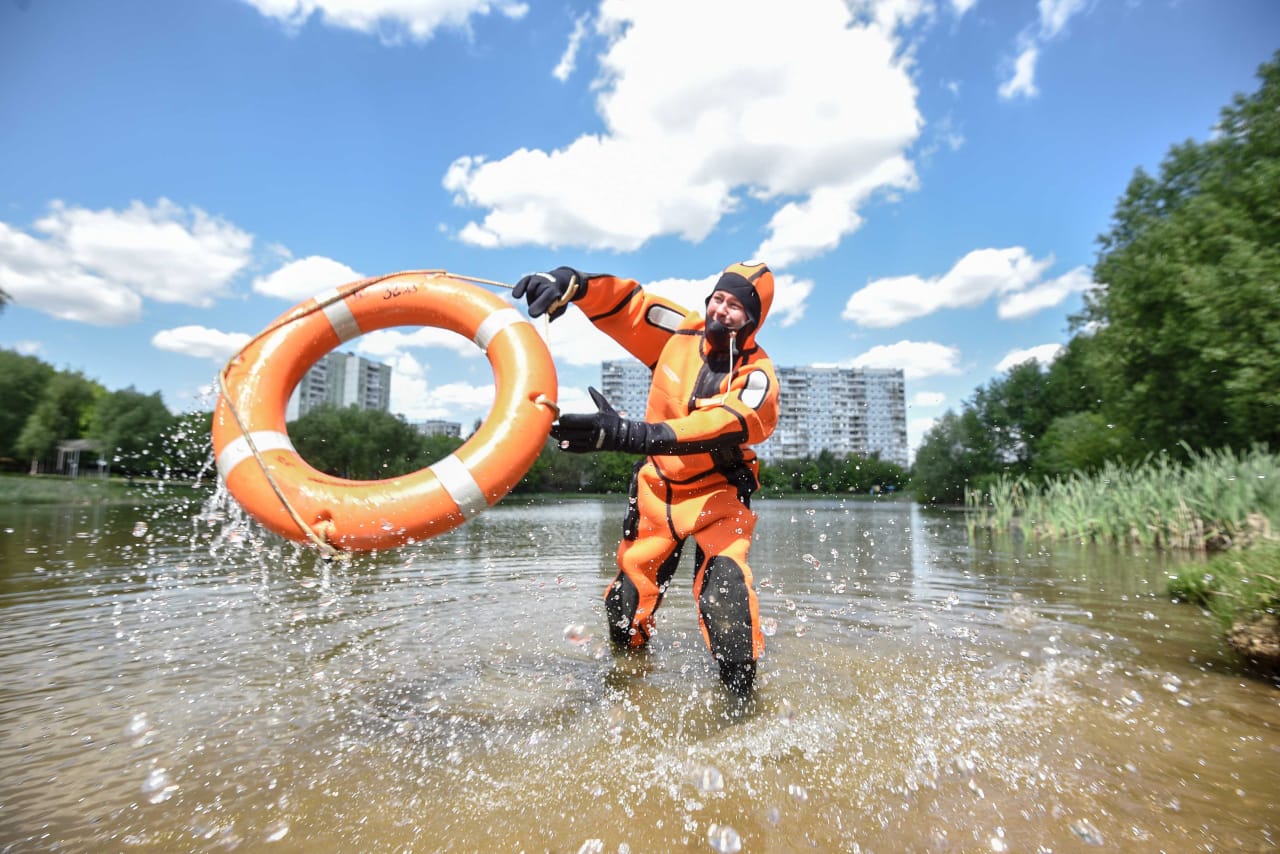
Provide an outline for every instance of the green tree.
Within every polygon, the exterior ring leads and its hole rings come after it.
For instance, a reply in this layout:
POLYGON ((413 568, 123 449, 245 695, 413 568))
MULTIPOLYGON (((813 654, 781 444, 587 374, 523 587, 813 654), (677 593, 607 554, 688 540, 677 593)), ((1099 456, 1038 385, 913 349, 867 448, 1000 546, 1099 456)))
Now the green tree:
POLYGON ((176 417, 163 442, 162 453, 164 464, 173 474, 189 478, 211 476, 213 462, 211 434, 213 411, 195 411, 184 413, 176 417))
POLYGON ((1034 359, 1008 369, 1004 376, 991 381, 987 386, 977 390, 971 405, 989 443, 990 452, 1003 468, 1022 472, 1029 469, 1036 445, 1055 416, 1058 406, 1049 391, 1048 375, 1034 359))
POLYGON ((981 480, 991 477, 1001 468, 983 425, 972 407, 967 407, 959 414, 948 411, 930 428, 917 452, 911 474, 911 481, 915 497, 922 503, 963 504, 966 487, 980 487, 981 480))
POLYGON ((1250 96, 1239 96, 1224 110, 1217 135, 1205 143, 1186 142, 1171 149, 1155 178, 1138 169, 1117 207, 1110 232, 1101 236, 1095 279, 1103 286, 1089 297, 1079 322, 1095 324, 1107 421, 1123 425, 1150 450, 1176 450, 1181 440, 1193 447, 1246 446, 1280 441, 1280 252, 1280 53, 1260 69, 1261 88, 1250 96))
POLYGON ((28 419, 35 409, 56 372, 52 367, 36 357, 22 355, 10 350, 0 350, 0 445, 0 458, 16 458, 26 455, 18 452, 18 439, 28 419))
POLYGON ((425 453, 425 437, 401 418, 386 412, 327 406, 312 411, 288 425, 289 434, 295 447, 303 458, 314 467, 329 474, 349 479, 385 479, 417 470, 425 453))
POLYGON ((91 420, 94 403, 105 391, 98 383, 88 380, 79 372, 55 372, 45 386, 38 402, 26 420, 16 442, 16 451, 35 462, 52 460, 59 441, 84 438, 91 420))
POLYGON ((1132 456, 1132 441, 1124 427, 1109 423, 1102 414, 1095 412, 1076 412, 1056 418, 1048 429, 1039 447, 1031 473, 1040 478, 1062 476, 1074 472, 1094 472, 1101 468, 1105 462, 1132 456))
POLYGON ((104 393, 98 397, 93 407, 88 435, 99 443, 99 452, 111 462, 112 469, 131 474, 156 474, 167 465, 166 447, 177 419, 169 411, 158 392, 146 396, 130 387, 124 390, 104 393))

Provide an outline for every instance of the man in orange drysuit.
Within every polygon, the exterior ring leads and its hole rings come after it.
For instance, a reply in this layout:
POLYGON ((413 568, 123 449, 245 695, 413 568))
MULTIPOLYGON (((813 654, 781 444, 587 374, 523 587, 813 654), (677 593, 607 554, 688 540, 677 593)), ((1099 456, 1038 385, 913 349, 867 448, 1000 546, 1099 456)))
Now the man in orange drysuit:
POLYGON ((564 450, 576 453, 613 450, 642 454, 632 481, 622 540, 617 551, 618 574, 605 593, 610 639, 621 648, 639 648, 649 640, 658 608, 689 536, 695 540, 697 565, 693 586, 703 638, 719 666, 720 678, 734 692, 748 696, 753 690, 757 660, 764 649, 757 599, 747 558, 756 519, 748 503, 758 484, 758 461, 750 445, 768 438, 778 419, 778 386, 772 362, 755 341, 773 300, 773 273, 762 263, 741 263, 726 267, 706 301, 705 316, 645 291, 636 281, 562 268, 523 277, 514 288, 514 297, 526 299, 531 318, 548 312, 553 321, 574 301, 596 327, 611 336, 653 372, 644 421, 622 418, 596 389, 589 390, 599 412, 562 415, 550 432, 564 450))

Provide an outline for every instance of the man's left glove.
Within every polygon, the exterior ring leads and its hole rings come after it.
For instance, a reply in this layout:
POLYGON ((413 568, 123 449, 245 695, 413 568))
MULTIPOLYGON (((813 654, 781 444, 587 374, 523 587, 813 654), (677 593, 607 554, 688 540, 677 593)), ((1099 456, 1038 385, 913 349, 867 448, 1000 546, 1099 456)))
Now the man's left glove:
POLYGON ((514 286, 512 294, 515 299, 526 299, 529 316, 535 318, 550 311, 549 320, 555 320, 566 311, 568 302, 578 300, 586 293, 587 281, 583 274, 572 268, 562 266, 548 272, 531 274, 523 277, 514 286))
POLYGON ((551 436, 560 443, 561 449, 573 453, 583 453, 615 450, 629 453, 646 454, 657 452, 664 446, 674 444, 674 433, 665 425, 622 418, 599 391, 591 386, 588 390, 599 411, 593 414, 563 414, 551 429, 551 436))

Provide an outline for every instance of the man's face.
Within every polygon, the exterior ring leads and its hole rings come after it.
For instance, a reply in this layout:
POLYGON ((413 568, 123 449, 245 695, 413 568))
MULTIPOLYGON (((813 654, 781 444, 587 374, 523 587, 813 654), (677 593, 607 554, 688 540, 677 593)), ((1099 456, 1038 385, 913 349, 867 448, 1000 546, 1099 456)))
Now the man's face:
POLYGON ((747 313, 742 303, 728 291, 714 291, 707 305, 707 319, 715 321, 732 330, 739 330, 745 325, 748 319, 747 313))

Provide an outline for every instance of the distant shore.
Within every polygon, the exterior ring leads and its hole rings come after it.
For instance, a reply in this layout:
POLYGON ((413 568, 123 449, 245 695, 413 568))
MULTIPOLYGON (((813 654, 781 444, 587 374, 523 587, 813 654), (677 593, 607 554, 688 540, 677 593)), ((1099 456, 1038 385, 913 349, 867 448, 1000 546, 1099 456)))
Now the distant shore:
POLYGON ((136 478, 87 476, 75 478, 57 475, 10 474, 0 474, 0 504, 83 504, 106 503, 149 503, 169 498, 158 487, 185 495, 209 491, 212 487, 211 480, 198 483, 179 479, 161 481, 150 478, 136 478))

